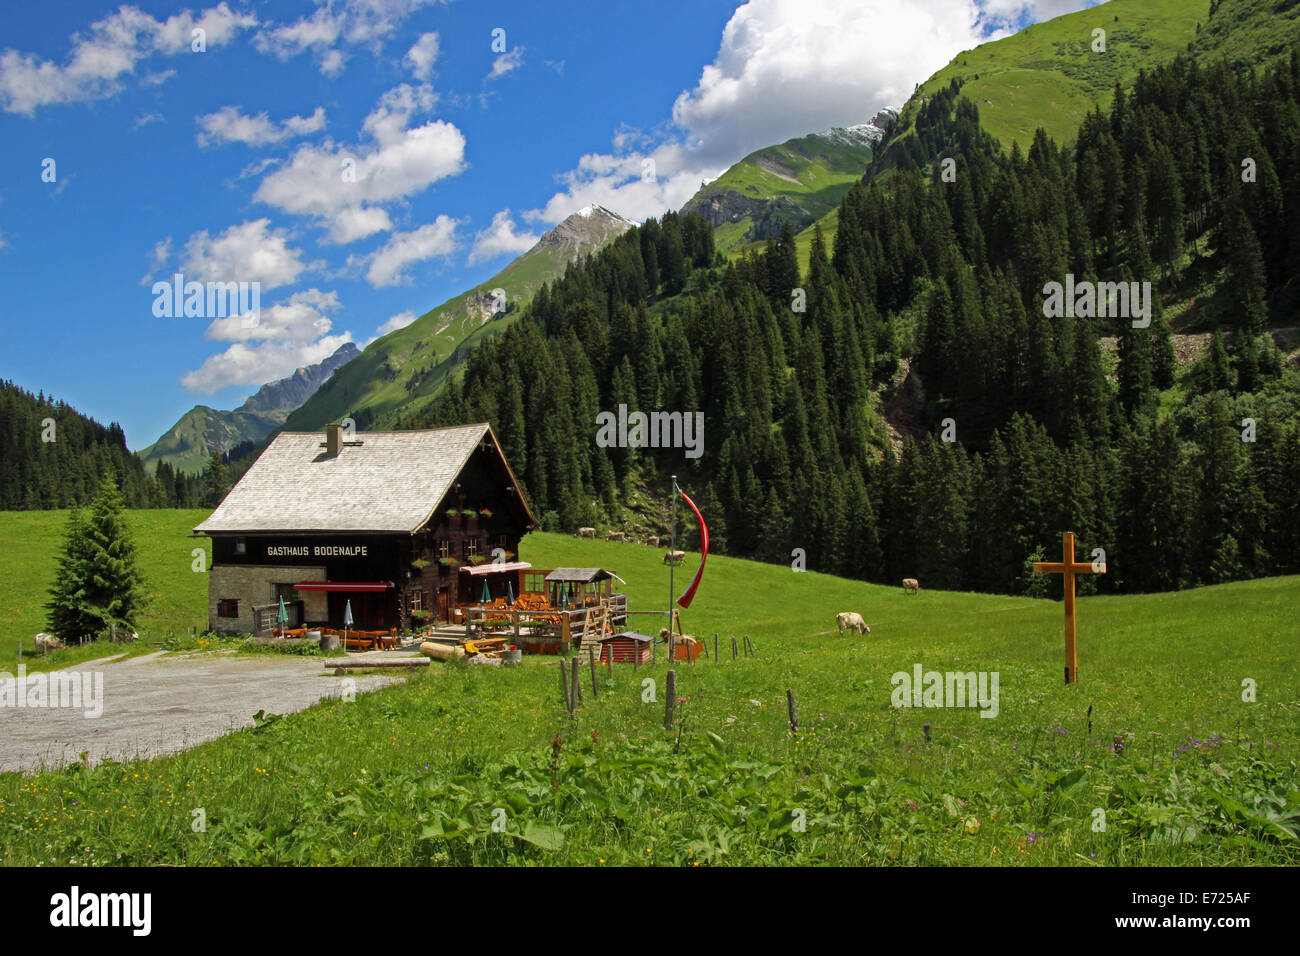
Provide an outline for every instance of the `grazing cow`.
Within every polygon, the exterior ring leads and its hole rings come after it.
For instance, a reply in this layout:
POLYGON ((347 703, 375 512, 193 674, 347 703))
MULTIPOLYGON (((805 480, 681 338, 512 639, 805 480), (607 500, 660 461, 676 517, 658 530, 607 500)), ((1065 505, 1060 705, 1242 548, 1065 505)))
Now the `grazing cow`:
MULTIPOLYGON (((674 641, 692 645, 698 642, 692 635, 674 634, 674 641)), ((669 629, 665 627, 661 627, 660 632, 660 636, 661 640, 666 641, 669 636, 669 629)))
POLYGON ((919 593, 920 588, 919 581, 914 578, 906 578, 901 582, 905 592, 919 593))
POLYGON ((52 649, 59 649, 65 646, 60 639, 52 635, 44 633, 38 633, 34 639, 35 646, 39 650, 43 648, 52 649))
POLYGON ((660 544, 660 540, 658 536, 652 536, 647 536, 646 543, 648 546, 657 548, 660 544))
POLYGON ((596 533, 594 528, 590 527, 579 527, 577 530, 577 536, 581 538, 595 538, 596 533))
POLYGON ((625 541, 625 532, 619 531, 610 531, 607 536, 607 541, 625 541))
POLYGON ((663 563, 668 564, 676 564, 681 563, 684 559, 686 552, 682 551, 671 551, 665 553, 663 563))
POLYGON ((858 630, 860 634, 871 634, 870 628, 859 613, 855 612, 842 612, 837 615, 837 622, 839 633, 841 637, 846 629, 854 629, 858 630))

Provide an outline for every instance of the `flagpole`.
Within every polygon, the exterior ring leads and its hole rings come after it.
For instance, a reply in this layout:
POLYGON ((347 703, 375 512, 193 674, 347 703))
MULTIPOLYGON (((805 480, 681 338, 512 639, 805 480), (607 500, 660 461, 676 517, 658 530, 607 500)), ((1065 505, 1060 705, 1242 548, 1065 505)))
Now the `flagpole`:
POLYGON ((671 633, 673 625, 673 603, 675 591, 674 586, 674 575, 676 556, 676 519, 677 497, 678 488, 675 475, 672 475, 672 491, 670 537, 670 596, 667 615, 668 619, 667 626, 669 633, 669 639, 671 643, 671 633))

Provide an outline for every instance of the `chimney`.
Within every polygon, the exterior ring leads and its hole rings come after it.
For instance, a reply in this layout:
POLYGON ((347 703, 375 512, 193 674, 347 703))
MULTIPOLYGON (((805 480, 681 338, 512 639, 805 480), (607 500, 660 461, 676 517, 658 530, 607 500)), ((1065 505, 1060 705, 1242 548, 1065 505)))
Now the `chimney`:
POLYGON ((343 442, 343 430, 341 424, 328 424, 326 428, 326 441, 327 455, 332 457, 338 455, 341 449, 343 442))

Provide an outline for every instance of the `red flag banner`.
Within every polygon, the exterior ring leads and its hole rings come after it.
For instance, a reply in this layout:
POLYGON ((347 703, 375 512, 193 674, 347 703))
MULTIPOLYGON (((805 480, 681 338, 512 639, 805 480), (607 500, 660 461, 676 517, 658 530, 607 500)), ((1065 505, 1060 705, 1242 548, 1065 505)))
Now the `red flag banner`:
POLYGON ((683 492, 679 492, 682 498, 695 514, 699 522, 701 537, 701 561, 693 580, 690 585, 677 602, 682 608, 688 608, 692 602, 701 579, 709 551, 709 538, 707 526, 699 510, 693 501, 683 492))

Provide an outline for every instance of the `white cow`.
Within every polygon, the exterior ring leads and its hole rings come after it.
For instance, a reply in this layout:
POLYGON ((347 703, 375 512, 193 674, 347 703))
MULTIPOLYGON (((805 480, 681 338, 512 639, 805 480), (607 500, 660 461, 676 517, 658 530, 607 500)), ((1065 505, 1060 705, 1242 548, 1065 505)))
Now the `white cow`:
POLYGON ((841 637, 846 629, 857 629, 860 634, 871 634, 870 628, 859 613, 855 612, 842 612, 837 615, 837 622, 839 633, 841 637))
POLYGON ((919 581, 914 578, 903 578, 902 585, 906 593, 919 593, 920 588, 919 581))
POLYGON ((55 636, 44 633, 38 633, 34 639, 35 646, 38 650, 42 648, 55 649, 63 648, 65 646, 61 640, 55 636))
POLYGON ((589 538, 595 538, 596 533, 595 528, 589 527, 578 527, 576 534, 578 537, 589 538))
POLYGON ((680 563, 685 559, 686 552, 679 550, 666 552, 662 563, 674 565, 680 563))

